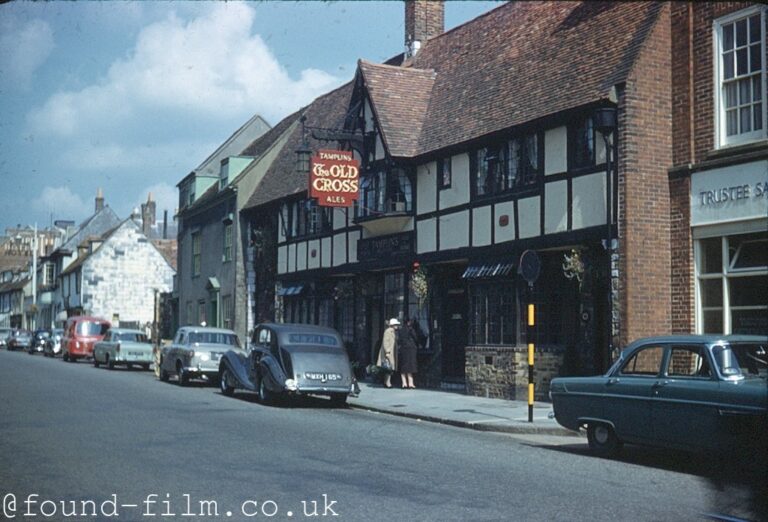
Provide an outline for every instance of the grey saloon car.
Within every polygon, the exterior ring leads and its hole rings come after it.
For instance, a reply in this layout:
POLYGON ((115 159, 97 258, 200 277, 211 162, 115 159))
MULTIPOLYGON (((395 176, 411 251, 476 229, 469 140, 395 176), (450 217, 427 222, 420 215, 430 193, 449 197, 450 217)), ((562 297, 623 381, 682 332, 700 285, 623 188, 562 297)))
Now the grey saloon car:
POLYGON ((349 396, 357 391, 349 359, 340 335, 334 329, 312 325, 267 323, 258 325, 255 329, 250 353, 246 355, 232 351, 227 353, 220 363, 219 385, 223 394, 232 395, 236 389, 257 392, 260 401, 267 403, 277 398, 301 395, 324 395, 330 397, 332 403, 337 406, 343 405, 349 396))
POLYGON ((695 452, 722 452, 755 442, 764 443, 768 421, 768 336, 690 336, 647 337, 629 345, 605 375, 592 377, 567 377, 552 379, 550 391, 555 418, 564 427, 574 430, 586 427, 589 446, 596 453, 608 456, 615 454, 624 442, 672 448, 695 452))
POLYGON ((201 378, 213 382, 218 376, 220 358, 229 350, 245 355, 245 351, 241 347, 237 335, 232 330, 198 326, 187 326, 179 328, 172 343, 163 347, 160 354, 159 377, 161 381, 168 381, 171 375, 176 375, 180 386, 184 386, 193 378, 201 378))
POLYGON ((113 369, 117 365, 124 365, 130 368, 135 365, 147 370, 153 360, 152 344, 144 332, 139 330, 118 328, 112 328, 106 332, 103 340, 94 343, 93 356, 93 366, 98 367, 102 364, 106 365, 109 370, 113 369))

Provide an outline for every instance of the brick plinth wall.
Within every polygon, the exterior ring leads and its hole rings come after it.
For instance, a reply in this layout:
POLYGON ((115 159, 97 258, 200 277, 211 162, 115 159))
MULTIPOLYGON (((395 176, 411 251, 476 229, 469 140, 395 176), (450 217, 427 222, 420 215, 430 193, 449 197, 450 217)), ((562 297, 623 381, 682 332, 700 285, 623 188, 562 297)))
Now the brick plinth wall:
MULTIPOLYGON (((475 396, 516 400, 527 400, 528 394, 528 356, 527 347, 506 347, 500 346, 492 347, 466 347, 466 393, 475 396)), ((559 375, 564 359, 564 352, 559 349, 540 348, 535 351, 535 401, 548 401, 549 386, 551 379, 559 375)))

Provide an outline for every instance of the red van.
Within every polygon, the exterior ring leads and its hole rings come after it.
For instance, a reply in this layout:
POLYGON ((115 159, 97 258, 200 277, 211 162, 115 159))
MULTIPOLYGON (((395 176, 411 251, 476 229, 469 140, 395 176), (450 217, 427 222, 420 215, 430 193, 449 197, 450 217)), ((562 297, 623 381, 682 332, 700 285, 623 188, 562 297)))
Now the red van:
POLYGON ((85 316, 76 316, 68 319, 66 324, 61 342, 62 352, 64 361, 74 362, 80 358, 91 357, 93 352, 94 343, 102 340, 105 334, 111 325, 107 320, 95 317, 85 316))

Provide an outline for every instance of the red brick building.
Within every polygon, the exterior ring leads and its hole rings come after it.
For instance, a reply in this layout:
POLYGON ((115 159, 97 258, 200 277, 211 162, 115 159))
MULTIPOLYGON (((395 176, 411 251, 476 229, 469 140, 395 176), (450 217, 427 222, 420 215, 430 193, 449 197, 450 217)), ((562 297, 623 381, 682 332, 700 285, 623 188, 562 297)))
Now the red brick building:
POLYGON ((753 2, 676 2, 672 7, 673 167, 668 171, 671 200, 672 268, 672 329, 676 332, 711 332, 768 334, 768 160, 766 74, 766 6, 753 2))

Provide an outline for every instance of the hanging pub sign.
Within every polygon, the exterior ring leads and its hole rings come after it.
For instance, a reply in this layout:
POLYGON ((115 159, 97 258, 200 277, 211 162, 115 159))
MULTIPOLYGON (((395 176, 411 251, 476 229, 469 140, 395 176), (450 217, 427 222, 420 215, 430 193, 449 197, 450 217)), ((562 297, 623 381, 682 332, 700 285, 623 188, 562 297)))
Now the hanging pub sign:
POLYGON ((359 162, 353 156, 352 151, 326 150, 320 150, 311 159, 309 178, 310 197, 317 198, 317 206, 346 207, 352 206, 354 201, 358 199, 359 179, 359 162))

